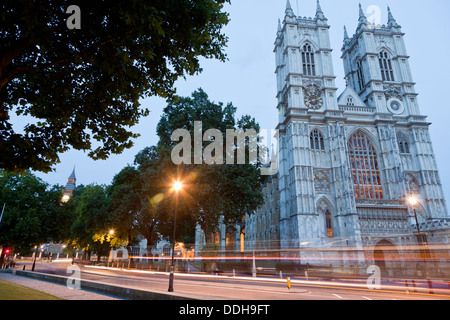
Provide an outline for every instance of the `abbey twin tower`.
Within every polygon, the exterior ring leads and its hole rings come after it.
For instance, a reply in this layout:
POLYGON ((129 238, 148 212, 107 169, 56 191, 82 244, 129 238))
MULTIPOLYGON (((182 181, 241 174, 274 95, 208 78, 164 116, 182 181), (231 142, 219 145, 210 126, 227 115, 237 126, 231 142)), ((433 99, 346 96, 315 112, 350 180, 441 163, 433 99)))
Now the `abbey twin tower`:
POLYGON ((347 87, 339 93, 335 85, 335 78, 327 19, 318 0, 315 18, 296 17, 288 0, 284 20, 279 22, 275 45, 279 129, 279 172, 268 183, 278 185, 275 196, 272 188, 265 186, 266 197, 276 201, 276 205, 265 204, 256 214, 246 215, 245 232, 246 249, 276 247, 287 252, 292 248, 300 248, 298 257, 311 264, 327 258, 327 249, 338 248, 352 248, 343 251, 338 260, 343 264, 373 263, 380 254, 387 261, 401 261, 404 249, 424 241, 449 245, 450 218, 446 206, 429 132, 430 124, 420 110, 402 30, 388 7, 388 25, 375 26, 369 22, 360 5, 358 26, 352 37, 344 26, 344 41, 341 49, 347 87))
MULTIPOLYGON (((388 24, 376 26, 369 22, 360 4, 358 25, 352 37, 344 26, 344 38, 341 51, 347 85, 342 91, 336 88, 328 21, 318 0, 315 18, 296 16, 288 0, 284 20, 279 22, 274 49, 276 63, 278 126, 278 171, 263 188, 265 203, 257 212, 247 214, 242 224, 230 227, 223 223, 216 231, 213 237, 223 252, 253 252, 260 255, 277 254, 279 258, 290 257, 302 264, 317 265, 324 264, 341 270, 360 269, 375 264, 386 270, 410 269, 414 272, 423 265, 408 265, 406 261, 417 261, 422 259, 411 258, 410 253, 419 252, 426 245, 428 257, 434 261, 434 270, 448 270, 450 222, 429 131, 430 124, 420 110, 402 30, 388 7, 388 24), (432 255, 432 243, 447 249, 432 255)), ((201 249, 205 237, 197 227, 196 249, 201 249)))

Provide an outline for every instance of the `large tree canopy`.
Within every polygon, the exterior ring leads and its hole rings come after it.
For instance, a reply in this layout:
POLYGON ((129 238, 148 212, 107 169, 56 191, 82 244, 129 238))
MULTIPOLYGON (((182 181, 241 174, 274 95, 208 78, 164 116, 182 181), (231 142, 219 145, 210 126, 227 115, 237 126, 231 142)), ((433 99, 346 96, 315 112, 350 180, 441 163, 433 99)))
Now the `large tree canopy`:
POLYGON ((57 0, 40 1, 24 0, 20 1, 4 1, 0 3, 0 148, 2 152, 0 168, 17 171, 29 169, 47 172, 59 161, 58 154, 71 148, 88 151, 92 159, 105 159, 112 153, 119 153, 132 146, 132 141, 137 135, 129 130, 149 111, 140 107, 139 99, 148 96, 170 97, 174 93, 173 84, 181 76, 196 74, 201 71, 199 57, 218 59, 225 62, 226 56, 223 51, 228 39, 221 32, 221 28, 228 23, 228 14, 222 11, 224 4, 230 0, 119 0, 111 1, 93 0, 78 2, 81 13, 81 29, 68 29, 66 22, 72 13, 65 13, 69 5, 67 1, 57 0), (30 116, 37 120, 26 125, 23 133, 13 127, 10 114, 15 112, 18 116, 30 116))
POLYGON ((50 239, 56 242, 66 240, 69 236, 71 224, 76 219, 70 206, 62 202, 62 189, 59 185, 51 187, 46 183, 29 172, 25 175, 19 175, 9 174, 0 169, 0 211, 5 205, 4 215, 1 222, 0 233, 0 246, 10 246, 14 247, 16 252, 25 252, 32 247, 46 242, 50 239))
MULTIPOLYGON (((177 170, 180 177, 186 184, 184 192, 185 209, 189 210, 205 233, 207 242, 212 241, 211 232, 215 230, 222 217, 225 223, 232 225, 242 221, 243 216, 247 213, 251 214, 262 204, 263 200, 261 186, 268 178, 260 174, 261 162, 250 164, 246 155, 245 164, 230 163, 222 164, 191 164, 178 166, 177 170)), ((194 122, 202 121, 202 128, 201 137, 208 129, 216 129, 222 133, 224 142, 227 129, 234 130, 243 130, 254 129, 257 134, 260 130, 259 124, 247 114, 236 121, 235 116, 237 109, 232 103, 225 104, 210 102, 208 95, 201 89, 192 93, 191 97, 174 97, 165 108, 157 129, 160 147, 173 147, 177 142, 171 141, 171 134, 177 129, 186 129, 194 137, 195 126, 194 122)), ((213 141, 202 141, 201 145, 202 151, 213 141)), ((247 139, 245 146, 247 156, 250 144, 247 139)), ((264 148, 261 144, 257 142, 257 148, 264 148)), ((222 157, 226 157, 225 151, 222 157)))

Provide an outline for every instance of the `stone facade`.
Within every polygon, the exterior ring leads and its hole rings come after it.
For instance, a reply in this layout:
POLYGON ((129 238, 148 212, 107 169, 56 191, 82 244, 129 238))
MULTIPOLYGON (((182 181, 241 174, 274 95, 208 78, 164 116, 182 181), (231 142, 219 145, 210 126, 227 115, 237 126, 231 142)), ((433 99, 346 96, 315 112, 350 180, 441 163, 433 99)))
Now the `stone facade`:
POLYGON ((368 265, 377 264, 386 269, 395 270, 408 267, 405 262, 413 247, 417 247, 419 235, 425 231, 430 247, 434 242, 444 249, 444 256, 435 259, 443 262, 435 268, 447 268, 450 228, 450 217, 446 206, 429 132, 430 124, 420 112, 402 30, 388 8, 388 24, 381 26, 370 25, 360 6, 358 27, 351 38, 345 28, 342 56, 346 78, 346 86, 339 95, 336 87, 329 33, 330 27, 318 0, 315 18, 296 17, 288 0, 285 17, 279 24, 274 50, 276 59, 277 92, 279 120, 279 172, 264 188, 265 203, 257 212, 248 214, 241 229, 245 236, 245 251, 280 249, 280 257, 298 258, 301 264, 333 264, 334 268, 365 270, 368 265), (414 207, 408 201, 412 196, 418 201, 414 207))

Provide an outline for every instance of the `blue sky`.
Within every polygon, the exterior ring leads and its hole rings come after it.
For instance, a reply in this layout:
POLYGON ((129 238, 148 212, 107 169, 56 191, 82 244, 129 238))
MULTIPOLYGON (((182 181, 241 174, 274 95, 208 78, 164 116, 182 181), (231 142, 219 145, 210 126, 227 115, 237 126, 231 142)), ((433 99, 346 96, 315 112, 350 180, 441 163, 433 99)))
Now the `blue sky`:
MULTIPOLYGON (((203 88, 214 102, 232 102, 238 109, 238 115, 249 114, 254 117, 264 129, 273 129, 277 126, 276 97, 275 57, 273 52, 278 20, 283 19, 287 0, 232 0, 232 4, 226 6, 226 11, 230 13, 231 22, 223 31, 229 38, 227 52, 229 60, 225 63, 209 60, 202 60, 203 73, 177 82, 177 94, 188 97, 197 88, 203 88)), ((410 56, 410 62, 421 111, 432 124, 430 131, 446 199, 450 199, 450 150, 448 140, 450 133, 448 119, 450 115, 449 90, 445 83, 450 75, 450 64, 448 60, 450 25, 450 2, 446 0, 432 0, 426 1, 412 0, 362 0, 361 4, 365 13, 370 5, 380 6, 382 24, 387 23, 387 6, 389 5, 394 16, 404 32, 407 51, 410 56)), ((35 173, 50 184, 65 184, 75 164, 76 166, 77 184, 109 184, 116 173, 134 160, 134 156, 145 147, 153 145, 157 143, 156 128, 166 101, 158 98, 147 98, 141 102, 151 110, 150 116, 142 120, 133 130, 142 136, 135 140, 135 146, 120 155, 113 155, 106 161, 92 161, 85 152, 71 151, 60 155, 61 163, 55 167, 55 172, 47 174, 35 173)), ((358 0, 321 0, 321 6, 331 28, 330 32, 337 86, 340 94, 345 86, 343 64, 340 58, 343 38, 343 28, 346 24, 350 37, 355 32, 358 21, 358 0)), ((290 0, 296 15, 311 17, 315 15, 316 0, 290 0)))

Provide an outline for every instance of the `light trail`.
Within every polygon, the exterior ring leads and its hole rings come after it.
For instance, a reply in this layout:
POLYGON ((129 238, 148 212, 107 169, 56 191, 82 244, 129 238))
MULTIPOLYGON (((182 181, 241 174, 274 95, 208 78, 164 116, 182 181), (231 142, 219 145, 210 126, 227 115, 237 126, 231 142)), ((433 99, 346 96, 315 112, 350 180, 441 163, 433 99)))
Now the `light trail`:
MULTIPOLYGON (((303 280, 297 279, 291 279, 292 286, 301 287, 346 290, 351 290, 361 292, 363 292, 397 294, 402 293, 404 294, 433 297, 440 297, 450 299, 450 290, 435 288, 433 289, 435 293, 431 294, 426 292, 414 292, 408 291, 406 294, 407 288, 393 285, 381 284, 381 289, 368 289, 366 283, 350 283, 329 281, 303 280)), ((237 276, 223 276, 189 273, 174 273, 175 277, 182 278, 200 279, 209 280, 229 281, 241 283, 264 284, 273 284, 285 285, 287 280, 273 278, 257 279, 253 277, 237 276)), ((169 272, 152 271, 128 269, 104 267, 102 266, 84 266, 87 268, 105 270, 117 270, 129 273, 169 276, 169 272)), ((428 288, 415 287, 416 290, 428 291, 428 288)), ((360 279, 354 279, 358 281, 363 282, 366 280, 360 279)))

